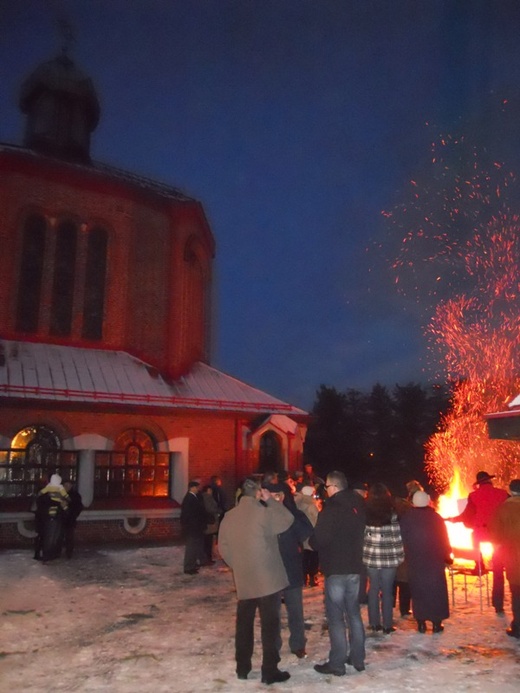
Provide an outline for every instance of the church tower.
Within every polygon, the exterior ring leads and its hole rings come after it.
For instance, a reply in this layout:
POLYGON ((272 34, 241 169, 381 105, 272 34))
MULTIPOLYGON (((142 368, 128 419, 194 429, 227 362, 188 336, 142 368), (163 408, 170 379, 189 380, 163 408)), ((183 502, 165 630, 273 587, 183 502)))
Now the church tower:
POLYGON ((36 68, 21 86, 20 107, 27 119, 23 146, 0 142, 0 247, 5 260, 0 278, 0 502, 5 520, 0 519, 0 543, 16 545, 31 537, 19 520, 32 520, 29 500, 54 472, 77 484, 86 508, 82 516, 85 535, 107 541, 129 535, 174 537, 179 503, 191 477, 220 475, 231 497, 238 480, 263 467, 260 450, 275 450, 268 460, 289 471, 300 467, 308 414, 210 366, 212 277, 215 241, 201 203, 170 185, 96 161, 90 154, 90 138, 100 118, 98 97, 91 81, 64 52, 36 68))
POLYGON ((40 65, 23 83, 20 96, 20 109, 27 117, 24 143, 26 147, 51 156, 86 163, 90 162, 90 136, 98 124, 100 112, 98 99, 91 80, 81 72, 65 53, 56 58, 40 65))

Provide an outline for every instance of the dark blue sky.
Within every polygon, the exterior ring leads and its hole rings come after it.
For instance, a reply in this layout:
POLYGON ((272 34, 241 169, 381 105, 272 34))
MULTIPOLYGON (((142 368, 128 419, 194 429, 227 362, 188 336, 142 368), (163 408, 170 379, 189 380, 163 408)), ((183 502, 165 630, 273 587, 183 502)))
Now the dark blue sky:
MULTIPOLYGON (((56 56, 61 46, 55 19, 66 15, 77 38, 70 56, 93 78, 103 112, 92 142, 93 158, 166 182, 201 200, 216 239, 214 365, 274 395, 309 408, 319 384, 367 389, 377 382, 389 385, 425 380, 429 372, 419 309, 396 295, 391 277, 374 249, 388 231, 380 211, 397 205, 408 182, 429 158, 429 122, 448 132, 469 121, 486 147, 498 147, 492 107, 504 95, 518 96, 520 81, 520 3, 514 0, 117 0, 0 0, 0 141, 22 143, 22 118, 16 105, 21 82, 38 63, 56 56)), ((519 158, 519 137, 515 130, 499 155, 519 158)), ((384 247, 399 246, 399 235, 384 247)))

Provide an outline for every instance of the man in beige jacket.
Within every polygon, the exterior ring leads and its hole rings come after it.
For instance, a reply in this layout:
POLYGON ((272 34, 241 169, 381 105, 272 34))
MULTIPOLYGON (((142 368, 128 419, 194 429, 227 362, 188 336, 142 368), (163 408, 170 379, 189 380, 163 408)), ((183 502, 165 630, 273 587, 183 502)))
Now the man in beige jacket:
POLYGON ((236 656, 236 672, 239 679, 246 679, 251 670, 254 641, 254 620, 257 608, 260 614, 262 647, 262 682, 269 684, 286 681, 291 675, 278 669, 280 658, 277 644, 280 640, 279 592, 289 584, 278 546, 278 536, 292 525, 294 517, 284 505, 274 500, 266 489, 262 489, 255 479, 247 478, 242 487, 242 495, 237 506, 226 513, 220 525, 218 543, 221 556, 232 569, 238 598, 236 620, 235 652, 236 656))

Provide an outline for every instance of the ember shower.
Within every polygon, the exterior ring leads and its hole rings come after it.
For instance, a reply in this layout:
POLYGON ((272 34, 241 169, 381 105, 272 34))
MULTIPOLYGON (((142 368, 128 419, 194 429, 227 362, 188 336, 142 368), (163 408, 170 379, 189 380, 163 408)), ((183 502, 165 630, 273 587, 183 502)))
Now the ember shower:
POLYGON ((519 290, 520 268, 520 197, 515 176, 500 163, 483 160, 475 148, 463 138, 437 137, 432 147, 432 159, 419 177, 409 183, 405 201, 386 214, 394 233, 397 227, 401 231, 402 244, 393 266, 398 291, 409 298, 413 297, 422 316, 432 361, 437 367, 436 377, 452 383, 451 408, 426 446, 426 469, 431 481, 440 492, 445 492, 457 468, 464 486, 469 490, 478 470, 483 469, 495 474, 499 483, 505 486, 515 473, 518 456, 518 443, 489 439, 483 414, 503 409, 510 398, 520 392, 520 301, 519 290))

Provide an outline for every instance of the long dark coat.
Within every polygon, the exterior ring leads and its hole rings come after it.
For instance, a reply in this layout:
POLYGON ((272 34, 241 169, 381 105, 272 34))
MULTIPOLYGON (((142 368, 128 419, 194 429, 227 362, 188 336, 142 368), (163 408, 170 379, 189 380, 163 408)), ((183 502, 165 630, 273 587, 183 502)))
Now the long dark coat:
POLYGON ((202 536, 207 525, 207 515, 202 496, 189 491, 184 497, 181 506, 180 522, 183 533, 185 537, 192 536, 202 536))
POLYGON ((289 510, 294 516, 294 523, 285 531, 278 535, 279 547, 281 555, 288 578, 290 588, 301 587, 304 585, 304 579, 302 555, 302 543, 309 538, 313 530, 313 527, 310 521, 304 513, 295 507, 291 510, 289 506, 289 510))
POLYGON ((440 622, 449 617, 449 603, 445 567, 451 551, 445 522, 432 507, 414 508, 400 518, 401 531, 408 568, 408 576, 414 617, 419 621, 440 622))

